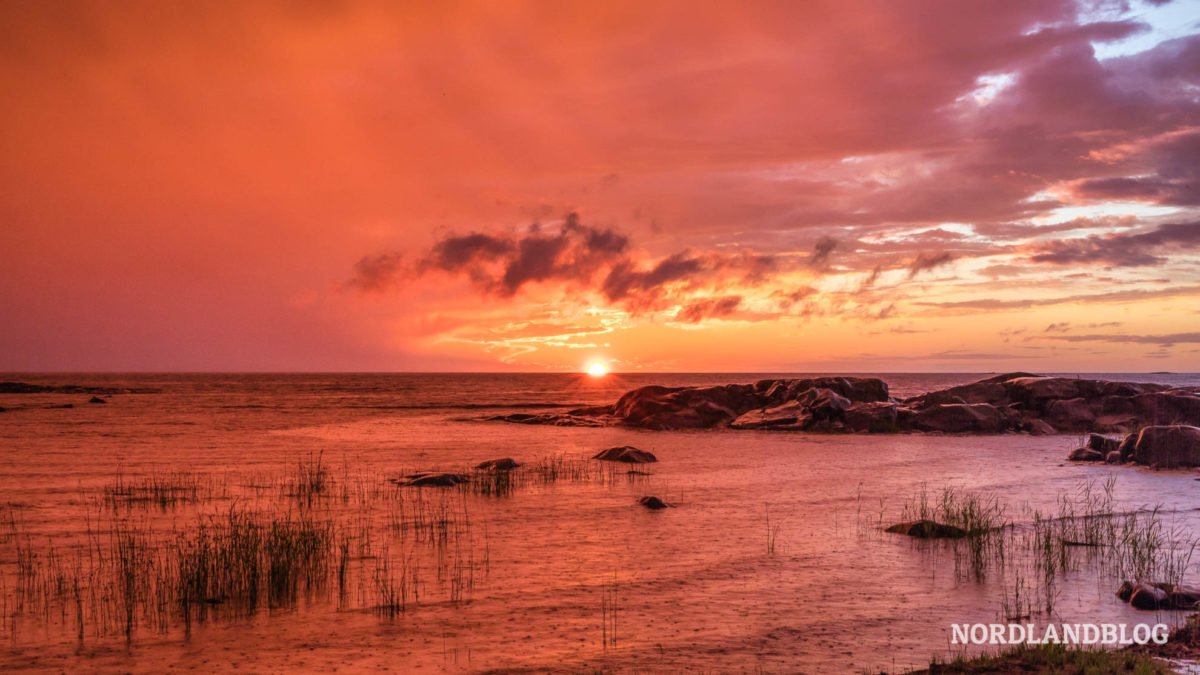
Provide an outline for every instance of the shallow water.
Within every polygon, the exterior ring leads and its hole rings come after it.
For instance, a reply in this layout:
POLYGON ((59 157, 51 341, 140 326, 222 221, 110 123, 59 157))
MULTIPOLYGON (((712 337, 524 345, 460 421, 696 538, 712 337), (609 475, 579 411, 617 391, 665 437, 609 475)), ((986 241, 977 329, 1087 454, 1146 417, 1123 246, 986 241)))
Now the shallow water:
MULTIPOLYGON (((161 393, 112 395, 106 405, 88 405, 81 395, 0 395, 0 483, 14 530, 0 541, 5 616, 0 668, 139 670, 300 669, 484 670, 489 669, 759 669, 774 671, 904 669, 947 653, 951 623, 996 621, 1022 567, 1017 561, 978 580, 963 572, 953 544, 916 542, 879 532, 921 488, 935 492, 946 486, 998 496, 1016 521, 1030 508, 1054 513, 1060 494, 1115 475, 1114 506, 1121 511, 1161 505, 1165 523, 1184 538, 1200 534, 1195 474, 1066 463, 1075 437, 853 436, 731 431, 667 432, 512 425, 478 420, 514 406, 606 404, 634 385, 748 382, 766 375, 622 375, 596 379, 567 375, 9 375, 2 380, 159 388, 161 393), (219 513, 231 507, 297 509, 285 494, 263 488, 315 453, 352 495, 316 501, 314 515, 342 523, 369 518, 374 540, 351 563, 351 590, 341 602, 330 589, 314 589, 294 604, 195 623, 187 634, 175 619, 163 628, 139 622, 130 639, 89 619, 81 642, 72 613, 56 608, 38 613, 16 607, 17 552, 20 546, 65 557, 87 546, 89 528, 112 517, 131 520, 155 532, 187 528, 198 512, 219 513), (471 566, 472 587, 456 600, 427 548, 381 526, 398 488, 384 481, 409 469, 462 469, 484 459, 509 456, 528 462, 555 455, 584 458, 605 447, 629 443, 657 454, 651 476, 527 484, 505 498, 454 492, 454 508, 469 512, 471 533, 456 553, 471 566), (100 497, 107 485, 178 469, 205 475, 221 486, 212 502, 108 509, 100 497), (420 600, 395 617, 378 616, 373 581, 381 557, 421 559, 420 600), (677 506, 653 513, 636 505, 637 497, 654 494, 677 506), (73 409, 43 408, 70 401, 73 409)), ((1113 596, 1118 581, 1085 561, 1058 583, 1054 621, 1140 623, 1178 617, 1133 610, 1113 596)), ((977 379, 978 375, 885 375, 898 397, 977 379)), ((1199 383, 1197 376, 1122 376, 1125 380, 1199 383)), ((1188 569, 1189 581, 1200 582, 1199 558, 1188 569)))

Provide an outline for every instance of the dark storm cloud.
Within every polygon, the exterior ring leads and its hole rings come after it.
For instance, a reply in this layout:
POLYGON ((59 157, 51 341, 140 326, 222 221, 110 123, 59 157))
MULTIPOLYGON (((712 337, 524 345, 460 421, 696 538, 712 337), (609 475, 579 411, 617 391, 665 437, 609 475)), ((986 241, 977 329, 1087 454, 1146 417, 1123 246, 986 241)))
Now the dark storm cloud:
MULTIPOLYGON (((767 282, 778 268, 778 258, 744 251, 732 253, 681 251, 648 264, 639 261, 631 254, 629 237, 615 230, 584 225, 575 214, 570 214, 558 230, 534 225, 521 234, 474 233, 448 236, 436 242, 410 272, 414 276, 438 272, 464 276, 486 294, 510 298, 530 284, 556 282, 568 287, 597 292, 610 302, 635 312, 661 308, 674 285, 688 291, 725 285, 755 286, 767 282)), ((398 254, 387 253, 360 259, 347 286, 366 291, 380 291, 393 283, 404 273, 398 254)), ((717 315, 726 311, 735 296, 727 296, 716 302, 685 307, 680 318, 717 315)))

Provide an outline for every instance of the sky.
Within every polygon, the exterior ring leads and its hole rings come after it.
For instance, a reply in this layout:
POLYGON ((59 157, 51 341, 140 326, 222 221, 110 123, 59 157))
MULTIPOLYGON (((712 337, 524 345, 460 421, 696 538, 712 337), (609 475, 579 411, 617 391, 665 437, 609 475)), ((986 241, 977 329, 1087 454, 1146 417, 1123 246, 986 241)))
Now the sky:
POLYGON ((1089 372, 1200 371, 1200 1, 805 2, 393 3, 345 2, 13 2, 0 6, 0 371, 578 371, 597 360, 618 371, 790 372, 981 371, 1089 372))

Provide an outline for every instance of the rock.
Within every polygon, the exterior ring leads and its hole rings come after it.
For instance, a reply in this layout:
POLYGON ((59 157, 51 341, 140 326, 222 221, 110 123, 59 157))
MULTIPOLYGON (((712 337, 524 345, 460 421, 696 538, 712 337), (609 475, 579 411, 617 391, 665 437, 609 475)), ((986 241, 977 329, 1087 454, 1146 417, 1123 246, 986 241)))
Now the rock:
POLYGON ((673 505, 666 502, 656 496, 645 496, 638 500, 639 504, 648 509, 657 510, 669 508, 673 505))
POLYGON ((653 453, 636 448, 632 446, 620 446, 606 449, 595 455, 593 459, 608 461, 614 461, 628 463, 650 463, 657 462, 657 459, 653 453))
POLYGON ((847 430, 856 432, 879 433, 888 433, 897 431, 899 416, 897 404, 889 402, 864 402, 855 404, 845 411, 843 421, 847 430))
POLYGON ((75 407, 73 403, 66 403, 64 404, 50 404, 45 406, 46 409, 71 409, 75 407))
POLYGON ((1124 462, 1124 459, 1119 451, 1114 450, 1109 452, 1104 455, 1104 461, 1108 464, 1119 464, 1124 462))
POLYGON ((779 429, 783 428, 794 429, 803 428, 809 419, 806 406, 797 401, 792 401, 782 405, 750 411, 738 417, 729 424, 731 429, 779 429))
MULTIPOLYGON (((648 386, 628 391, 612 406, 592 406, 563 412, 511 414, 493 418, 516 423, 582 426, 617 424, 652 430, 695 429, 721 427, 805 431, 845 431, 868 433, 923 431, 930 433, 1000 433, 1021 431, 1039 435, 1069 432, 1124 433, 1147 425, 1200 424, 1200 388, 1009 373, 896 401, 891 399, 886 383, 875 378, 831 377, 762 380, 751 384, 693 387, 648 386)), ((1107 440, 1103 447, 1089 447, 1105 455, 1113 450, 1107 440)))
POLYGON ((1182 586, 1171 589, 1168 593, 1168 599, 1167 603, 1170 608, 1181 610, 1190 610, 1195 609, 1200 602, 1200 589, 1182 586))
POLYGON ((897 524, 887 528, 886 532, 903 534, 912 537, 925 539, 940 538, 961 538, 967 536, 967 532, 961 528, 951 525, 939 523, 931 520, 919 520, 911 522, 897 524))
POLYGON ((1134 462, 1145 465, 1155 465, 1164 468, 1200 466, 1200 428, 1182 425, 1152 426, 1142 429, 1138 436, 1133 453, 1134 462))
POLYGON ((996 408, 989 404, 943 404, 918 411, 914 423, 915 428, 924 431, 938 431, 946 433, 997 433, 1003 429, 1003 417, 996 408))
POLYGON ((39 385, 20 382, 9 382, 0 382, 0 394, 43 394, 47 393, 64 394, 83 394, 102 395, 125 394, 140 394, 159 393, 162 389, 152 388, 127 388, 99 387, 75 385, 39 385))
POLYGON ((399 485, 413 487, 453 487, 468 482, 469 478, 465 475, 446 472, 421 472, 408 475, 395 482, 399 485))
POLYGON ((1073 451, 1068 456, 1068 460, 1072 461, 1095 462, 1104 461, 1106 456, 1102 453, 1086 447, 1080 447, 1073 451))
POLYGON ((1055 428, 1043 420, 1035 418, 1025 420, 1020 423, 1020 427, 1032 435, 1038 436, 1047 435, 1053 435, 1059 432, 1055 428))
POLYGON ((851 401, 830 389, 812 387, 806 390, 787 403, 744 413, 730 423, 730 427, 736 429, 809 429, 819 424, 828 431, 830 422, 839 421, 851 406, 851 401))
POLYGON ((852 404, 850 400, 831 389, 814 387, 800 394, 796 401, 806 407, 812 420, 816 422, 840 419, 852 404))
POLYGON ((97 396, 93 396, 88 402, 90 404, 104 404, 108 402, 106 400, 97 396))
POLYGON ((988 403, 998 407, 1006 405, 1010 402, 1008 391, 1001 383, 984 380, 969 384, 952 387, 943 392, 961 400, 957 402, 970 403, 988 403))
POLYGON ((1061 431, 1088 431, 1094 427, 1096 419, 1095 415, 1085 398, 1078 398, 1053 400, 1046 405, 1045 413, 1042 419, 1061 431))
POLYGON ((1117 450, 1120 454, 1123 461, 1129 461, 1132 457, 1136 445, 1138 434, 1136 433, 1132 433, 1127 435, 1126 435, 1119 445, 1117 450))
POLYGON ((1133 586, 1129 601, 1130 605, 1138 609, 1147 610, 1153 610, 1162 609, 1167 607, 1169 595, 1168 592, 1154 585, 1143 583, 1138 583, 1133 586))
POLYGON ((1109 438, 1102 435, 1093 433, 1088 436, 1087 447, 1093 450, 1107 454, 1109 452, 1117 450, 1121 444, 1121 440, 1109 438))
POLYGON ((504 458, 489 460, 477 464, 475 468, 480 470, 495 471, 507 471, 515 469, 522 465, 511 458, 504 458))
POLYGON ((1128 602, 1134 590, 1134 585, 1128 581, 1123 581, 1116 593, 1117 597, 1123 601, 1128 602))
POLYGON ((1004 381, 1003 385, 1011 399, 1021 401, 1033 401, 1051 399, 1068 399, 1075 398, 1080 396, 1079 380, 1056 377, 1019 377, 1004 381))

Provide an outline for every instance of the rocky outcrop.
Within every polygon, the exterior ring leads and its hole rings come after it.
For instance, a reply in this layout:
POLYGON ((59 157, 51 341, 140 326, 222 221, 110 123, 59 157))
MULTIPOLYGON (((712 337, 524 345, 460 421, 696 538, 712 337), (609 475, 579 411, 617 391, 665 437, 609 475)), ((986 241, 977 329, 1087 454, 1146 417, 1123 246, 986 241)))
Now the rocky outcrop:
POLYGON ((161 393, 161 389, 153 388, 135 388, 68 385, 40 385, 21 382, 6 381, 0 383, 0 394, 76 394, 99 395, 130 394, 161 393))
POLYGON ((606 449, 593 456, 593 459, 605 461, 611 461, 627 463, 652 463, 657 462, 657 458, 653 453, 636 448, 632 446, 620 446, 606 449))
MULTIPOLYGON (((762 380, 754 383, 699 387, 647 386, 625 393, 614 405, 582 408, 562 413, 518 413, 490 418, 516 423, 566 425, 620 425, 653 430, 727 428, 743 430, 878 433, 925 431, 954 434, 982 434, 1016 432, 1035 434, 1070 433, 1127 433, 1143 426, 1184 423, 1200 425, 1200 387, 1173 388, 1167 385, 1042 376, 1017 371, 900 400, 890 398, 887 384, 878 378, 834 377, 762 380)), ((1113 450, 1091 448, 1104 455, 1113 450)))

